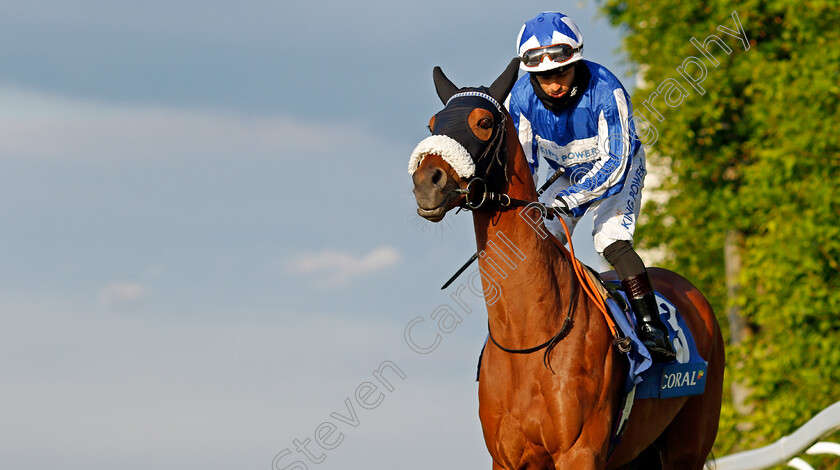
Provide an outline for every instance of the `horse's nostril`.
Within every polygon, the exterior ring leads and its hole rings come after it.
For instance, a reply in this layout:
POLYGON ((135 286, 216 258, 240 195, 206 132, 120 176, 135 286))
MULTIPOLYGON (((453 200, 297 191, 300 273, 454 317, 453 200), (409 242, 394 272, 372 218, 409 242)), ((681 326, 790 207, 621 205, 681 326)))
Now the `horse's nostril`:
POLYGON ((435 169, 432 175, 431 181, 433 185, 437 186, 441 186, 440 185, 442 179, 444 183, 445 181, 445 173, 440 169, 435 169))

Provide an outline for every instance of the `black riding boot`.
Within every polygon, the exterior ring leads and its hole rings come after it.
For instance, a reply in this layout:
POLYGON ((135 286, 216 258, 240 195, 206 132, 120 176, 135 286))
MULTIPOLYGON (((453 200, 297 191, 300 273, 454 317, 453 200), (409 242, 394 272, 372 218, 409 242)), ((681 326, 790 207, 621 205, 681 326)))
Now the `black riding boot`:
POLYGON ((621 283, 627 294, 629 302, 637 320, 637 332, 641 341, 650 352, 655 362, 669 362, 675 359, 676 355, 672 345, 668 339, 667 328, 659 317, 658 308, 647 271, 621 280, 621 283))

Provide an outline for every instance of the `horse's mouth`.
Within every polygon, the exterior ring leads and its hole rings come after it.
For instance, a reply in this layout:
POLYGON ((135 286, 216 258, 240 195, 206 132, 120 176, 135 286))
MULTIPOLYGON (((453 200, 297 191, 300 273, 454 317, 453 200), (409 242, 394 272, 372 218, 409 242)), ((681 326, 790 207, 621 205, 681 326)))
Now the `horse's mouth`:
POLYGON ((450 203, 461 194, 452 191, 446 196, 442 202, 435 207, 431 208, 424 208, 418 205, 417 212, 421 217, 433 222, 438 222, 443 219, 447 212, 455 205, 450 203))
POLYGON ((420 216, 430 221, 434 222, 438 222, 443 219, 447 211, 446 207, 440 206, 433 209, 425 209, 418 207, 417 212, 420 216))

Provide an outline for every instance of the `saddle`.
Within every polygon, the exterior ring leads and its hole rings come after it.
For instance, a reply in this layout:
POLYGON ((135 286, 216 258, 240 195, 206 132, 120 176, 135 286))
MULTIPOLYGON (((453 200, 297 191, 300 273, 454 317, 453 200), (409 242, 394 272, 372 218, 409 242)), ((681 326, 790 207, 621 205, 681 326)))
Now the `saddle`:
POLYGON ((635 334, 635 318, 631 311, 625 293, 618 281, 604 281, 597 272, 590 267, 587 272, 600 288, 599 290, 609 308, 610 318, 616 326, 615 331, 620 332, 614 340, 615 347, 627 357, 630 365, 625 385, 625 393, 629 393, 635 387, 635 399, 654 398, 664 398, 702 394, 705 389, 707 362, 700 356, 690 331, 674 305, 659 292, 655 292, 660 317, 667 328, 669 338, 676 352, 676 359, 669 363, 653 363, 650 354, 635 334))
POLYGON ((609 309, 610 317, 607 322, 613 321, 617 327, 611 329, 615 332, 620 330, 623 337, 616 336, 613 342, 617 349, 627 357, 629 364, 622 400, 613 429, 608 450, 608 459, 612 457, 626 430, 633 405, 636 399, 656 399, 703 394, 705 388, 707 363, 699 354, 690 331, 675 307, 660 292, 655 292, 660 317, 667 328, 669 337, 676 353, 676 359, 669 363, 653 363, 650 354, 635 334, 635 317, 632 313, 624 291, 619 282, 603 280, 598 272, 587 266, 587 273, 595 281, 609 309))

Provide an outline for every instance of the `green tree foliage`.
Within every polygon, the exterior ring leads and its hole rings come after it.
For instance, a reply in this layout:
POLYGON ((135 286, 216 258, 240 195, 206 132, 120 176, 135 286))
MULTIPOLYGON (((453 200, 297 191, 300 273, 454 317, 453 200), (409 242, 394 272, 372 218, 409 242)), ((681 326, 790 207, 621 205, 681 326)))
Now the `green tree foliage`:
POLYGON ((738 307, 753 333, 737 346, 727 346, 727 389, 732 380, 749 384, 752 414, 740 415, 726 396, 715 455, 764 445, 794 430, 823 408, 840 400, 840 126, 840 6, 836 0, 766 0, 762 1, 604 0, 601 6, 613 23, 626 29, 623 48, 632 63, 637 64, 644 81, 632 92, 635 109, 657 129, 657 140, 648 146, 653 165, 666 165, 670 173, 662 188, 671 195, 667 202, 648 204, 636 239, 640 246, 665 248, 666 266, 686 276, 709 296, 728 339, 727 308, 738 307), (734 298, 726 297, 724 241, 728 230, 742 234, 740 290, 734 298), (714 33, 732 50, 728 53, 715 43, 708 43, 708 51, 720 63, 716 66, 689 41, 692 37, 701 43, 714 33), (684 61, 691 56, 702 61, 707 71, 698 91, 677 69, 684 66, 691 76, 700 77, 700 67, 684 61), (737 38, 722 32, 718 26, 736 30, 734 11, 748 39, 749 49, 737 38), (676 86, 668 104, 662 92, 668 79, 673 79, 687 92, 685 97, 676 86), (647 106, 655 107, 663 120, 658 120, 647 106))

